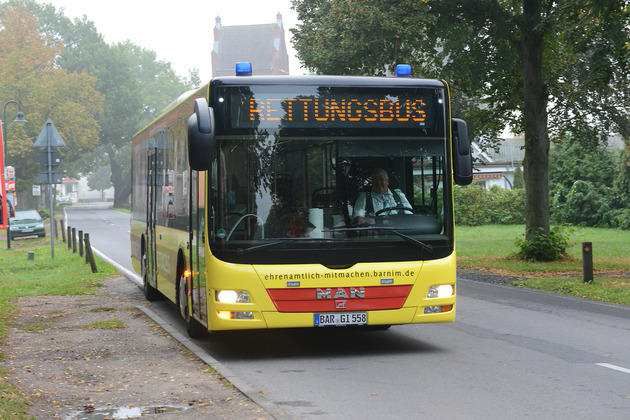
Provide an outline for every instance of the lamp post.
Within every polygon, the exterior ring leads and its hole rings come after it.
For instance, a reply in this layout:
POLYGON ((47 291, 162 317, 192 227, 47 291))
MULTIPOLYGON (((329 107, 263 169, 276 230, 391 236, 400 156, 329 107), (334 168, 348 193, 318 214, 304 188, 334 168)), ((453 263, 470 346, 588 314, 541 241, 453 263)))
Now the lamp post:
MULTIPOLYGON (((3 124, 2 124, 4 144, 4 162, 2 162, 3 171, 6 167, 6 163, 8 160, 8 144, 7 131, 9 124, 6 123, 7 119, 6 115, 8 105, 15 105, 16 109, 16 115, 13 122, 20 124, 23 124, 27 122, 24 114, 21 109, 21 104, 15 100, 11 100, 4 103, 3 108, 2 120, 3 124)), ((7 249, 11 249, 10 220, 10 213, 7 193, 5 190, 5 195, 2 199, 6 204, 3 208, 7 222, 6 224, 7 228, 7 249)), ((4 181, 4 173, 2 178, 4 181)))

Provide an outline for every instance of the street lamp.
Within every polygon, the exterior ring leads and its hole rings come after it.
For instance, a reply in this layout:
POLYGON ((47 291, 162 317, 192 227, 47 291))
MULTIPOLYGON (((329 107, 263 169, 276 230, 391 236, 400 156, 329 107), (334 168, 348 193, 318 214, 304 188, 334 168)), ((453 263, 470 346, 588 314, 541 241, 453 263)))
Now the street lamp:
MULTIPOLYGON (((10 124, 6 124, 7 119, 6 115, 8 105, 15 105, 16 109, 16 115, 12 123, 23 124, 27 122, 23 111, 22 113, 20 101, 11 100, 4 103, 3 108, 3 116, 2 121, 4 145, 4 149, 2 166, 3 170, 6 168, 6 163, 8 160, 8 145, 7 130, 10 124)), ((8 204, 8 197, 6 197, 7 192, 5 190, 5 197, 2 198, 7 204, 5 209, 7 221, 7 249, 11 249, 10 220, 10 212, 8 204)))

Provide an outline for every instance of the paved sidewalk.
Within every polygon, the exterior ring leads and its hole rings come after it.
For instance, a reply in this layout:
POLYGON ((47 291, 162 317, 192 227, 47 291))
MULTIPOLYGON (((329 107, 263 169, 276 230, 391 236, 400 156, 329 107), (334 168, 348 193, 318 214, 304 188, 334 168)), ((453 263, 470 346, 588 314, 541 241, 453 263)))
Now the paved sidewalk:
POLYGON ((38 418, 66 417, 99 419, 125 415, 132 416, 142 413, 144 417, 157 415, 161 418, 268 418, 267 414, 175 341, 134 306, 145 302, 138 288, 123 278, 110 279, 96 295, 25 298, 19 301, 20 312, 9 335, 4 351, 7 357, 0 365, 9 369, 12 381, 29 396, 31 403, 30 414, 38 418))

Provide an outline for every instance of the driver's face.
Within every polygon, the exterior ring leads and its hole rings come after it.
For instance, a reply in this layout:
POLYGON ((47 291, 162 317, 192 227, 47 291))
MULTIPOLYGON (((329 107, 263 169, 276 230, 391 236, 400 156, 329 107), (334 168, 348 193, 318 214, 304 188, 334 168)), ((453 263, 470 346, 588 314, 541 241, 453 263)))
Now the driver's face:
POLYGON ((382 193, 387 191, 389 187, 389 182, 387 174, 385 174, 379 173, 374 176, 373 181, 373 189, 377 192, 378 192, 382 193))

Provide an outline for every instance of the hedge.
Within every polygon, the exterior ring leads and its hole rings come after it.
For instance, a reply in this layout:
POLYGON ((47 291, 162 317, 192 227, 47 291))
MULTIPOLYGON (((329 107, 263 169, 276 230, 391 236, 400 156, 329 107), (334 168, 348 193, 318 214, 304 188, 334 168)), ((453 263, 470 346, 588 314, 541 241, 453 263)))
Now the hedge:
POLYGON ((520 224, 524 223, 524 207, 525 201, 523 189, 504 189, 497 186, 487 190, 477 185, 472 185, 465 187, 455 186, 454 192, 455 204, 455 221, 457 224, 473 226, 491 224, 520 224))

